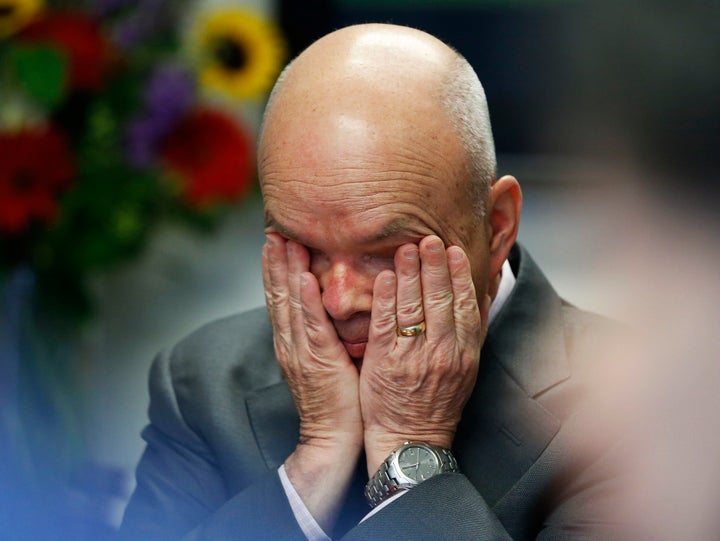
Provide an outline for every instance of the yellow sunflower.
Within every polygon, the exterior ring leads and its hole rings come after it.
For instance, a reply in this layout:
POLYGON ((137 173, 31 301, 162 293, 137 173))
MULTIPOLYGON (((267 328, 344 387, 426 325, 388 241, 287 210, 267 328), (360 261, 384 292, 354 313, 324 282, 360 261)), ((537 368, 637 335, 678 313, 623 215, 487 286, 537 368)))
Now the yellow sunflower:
POLYGON ((272 22, 252 12, 236 8, 225 8, 213 10, 198 18, 191 31, 191 41, 194 46, 199 64, 199 79, 202 87, 211 92, 215 91, 236 99, 244 99, 257 97, 267 92, 271 87, 282 66, 285 56, 285 46, 279 30, 272 22))
POLYGON ((0 39, 4 38, 11 35, 20 30, 30 22, 42 9, 44 4, 43 0, 0 0, 0 39))

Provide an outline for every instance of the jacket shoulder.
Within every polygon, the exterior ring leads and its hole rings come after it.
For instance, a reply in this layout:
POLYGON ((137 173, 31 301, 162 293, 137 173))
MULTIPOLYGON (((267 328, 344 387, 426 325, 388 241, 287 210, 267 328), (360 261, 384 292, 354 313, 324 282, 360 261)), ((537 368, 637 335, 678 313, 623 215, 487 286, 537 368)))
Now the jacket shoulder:
POLYGON ((245 391, 274 384, 281 380, 281 374, 274 356, 271 327, 265 307, 260 307, 213 321, 199 328, 180 341, 169 353, 170 368, 176 386, 181 385, 205 386, 232 385, 236 390, 245 391))
POLYGON ((582 365, 588 363, 602 363, 602 354, 607 353, 608 345, 615 343, 628 333, 628 329, 620 322, 605 316, 578 308, 562 300, 562 312, 565 346, 569 359, 576 370, 582 369, 582 365))

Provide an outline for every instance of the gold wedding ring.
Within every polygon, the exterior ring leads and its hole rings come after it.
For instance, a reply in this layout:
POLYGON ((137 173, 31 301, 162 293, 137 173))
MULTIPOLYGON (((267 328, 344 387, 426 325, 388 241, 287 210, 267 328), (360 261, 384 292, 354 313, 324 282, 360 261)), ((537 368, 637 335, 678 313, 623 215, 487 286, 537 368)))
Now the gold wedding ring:
POLYGON ((410 326, 406 327, 396 327, 396 335, 403 337, 413 337, 417 336, 421 334, 426 331, 426 326, 425 321, 421 321, 421 322, 415 325, 410 326))

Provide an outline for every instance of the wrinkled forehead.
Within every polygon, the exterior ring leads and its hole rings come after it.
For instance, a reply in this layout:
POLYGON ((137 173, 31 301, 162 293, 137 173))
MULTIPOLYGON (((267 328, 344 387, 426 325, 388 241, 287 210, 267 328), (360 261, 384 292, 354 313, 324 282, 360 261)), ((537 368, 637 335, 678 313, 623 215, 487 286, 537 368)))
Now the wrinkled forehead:
POLYGON ((410 116, 370 116, 352 111, 310 118, 305 125, 296 118, 275 126, 269 131, 260 155, 259 170, 264 195, 268 198, 297 198, 311 201, 324 200, 352 203, 378 194, 399 200, 406 196, 412 199, 426 200, 444 192, 460 190, 466 174, 465 154, 458 137, 441 121, 430 119, 420 122, 410 116))
POLYGON ((342 72, 320 82, 316 79, 291 81, 273 104, 261 137, 258 158, 258 167, 266 208, 282 207, 307 216, 320 206, 334 217, 349 213, 359 216, 379 207, 394 211, 402 211, 463 190, 459 184, 464 177, 466 162, 462 145, 432 85, 407 84, 402 79, 367 77, 361 74, 342 72))
POLYGON ((333 89, 310 87, 306 89, 297 88, 277 97, 266 117, 259 144, 259 152, 261 161, 266 152, 281 150, 288 144, 295 145, 299 139, 311 138, 314 142, 322 137, 325 144, 351 142, 356 145, 367 142, 398 143, 402 137, 408 140, 404 143, 410 146, 417 137, 435 138, 453 130, 452 124, 439 96, 434 92, 411 90, 393 81, 379 88, 366 81, 341 80, 328 83, 333 89))
POLYGON ((314 123, 312 129, 305 129, 295 122, 288 123, 288 129, 278 133, 278 139, 269 139, 260 166, 265 210, 276 230, 302 231, 309 245, 319 245, 322 239, 335 239, 337 245, 362 244, 366 238, 381 238, 403 228, 418 236, 443 232, 446 223, 467 205, 462 162, 463 153, 452 134, 444 134, 440 129, 423 131, 410 122, 375 122, 361 116, 336 115, 321 124, 314 123))
POLYGON ((309 173, 356 167, 366 169, 371 173, 373 169, 403 169, 409 160, 423 166, 429 174, 438 167, 448 167, 454 161, 464 165, 465 155, 461 141, 438 97, 429 92, 412 92, 397 88, 368 88, 365 82, 357 87, 341 89, 337 88, 324 100, 311 93, 294 93, 282 98, 267 118, 259 144, 258 161, 259 172, 263 183, 279 170, 304 169, 309 173))
POLYGON ((266 228, 309 247, 345 249, 379 246, 386 240, 402 237, 405 242, 411 242, 433 233, 442 234, 448 214, 437 209, 429 210, 426 198, 410 191, 398 190, 395 184, 393 188, 379 189, 379 187, 393 184, 391 180, 381 179, 376 181, 343 183, 336 192, 326 187, 321 188, 318 182, 306 183, 295 181, 284 183, 270 183, 264 195, 265 216, 266 228))

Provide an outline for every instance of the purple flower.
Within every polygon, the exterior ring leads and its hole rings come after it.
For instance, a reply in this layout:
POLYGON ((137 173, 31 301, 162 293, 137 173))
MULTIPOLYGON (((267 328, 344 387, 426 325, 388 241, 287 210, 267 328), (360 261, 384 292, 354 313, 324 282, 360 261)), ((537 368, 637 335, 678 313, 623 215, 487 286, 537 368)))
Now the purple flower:
POLYGON ((186 113, 194 101, 195 89, 192 79, 187 72, 176 66, 169 64, 157 69, 149 81, 144 96, 144 108, 142 114, 130 123, 127 134, 126 156, 129 163, 133 166, 140 168, 148 167, 154 162, 159 146, 164 138, 169 134, 178 122, 186 113))
POLYGON ((178 111, 185 112, 195 98, 195 88, 193 78, 185 70, 175 65, 167 64, 159 67, 151 79, 145 94, 145 105, 147 109, 160 112, 172 116, 176 116, 178 111))

